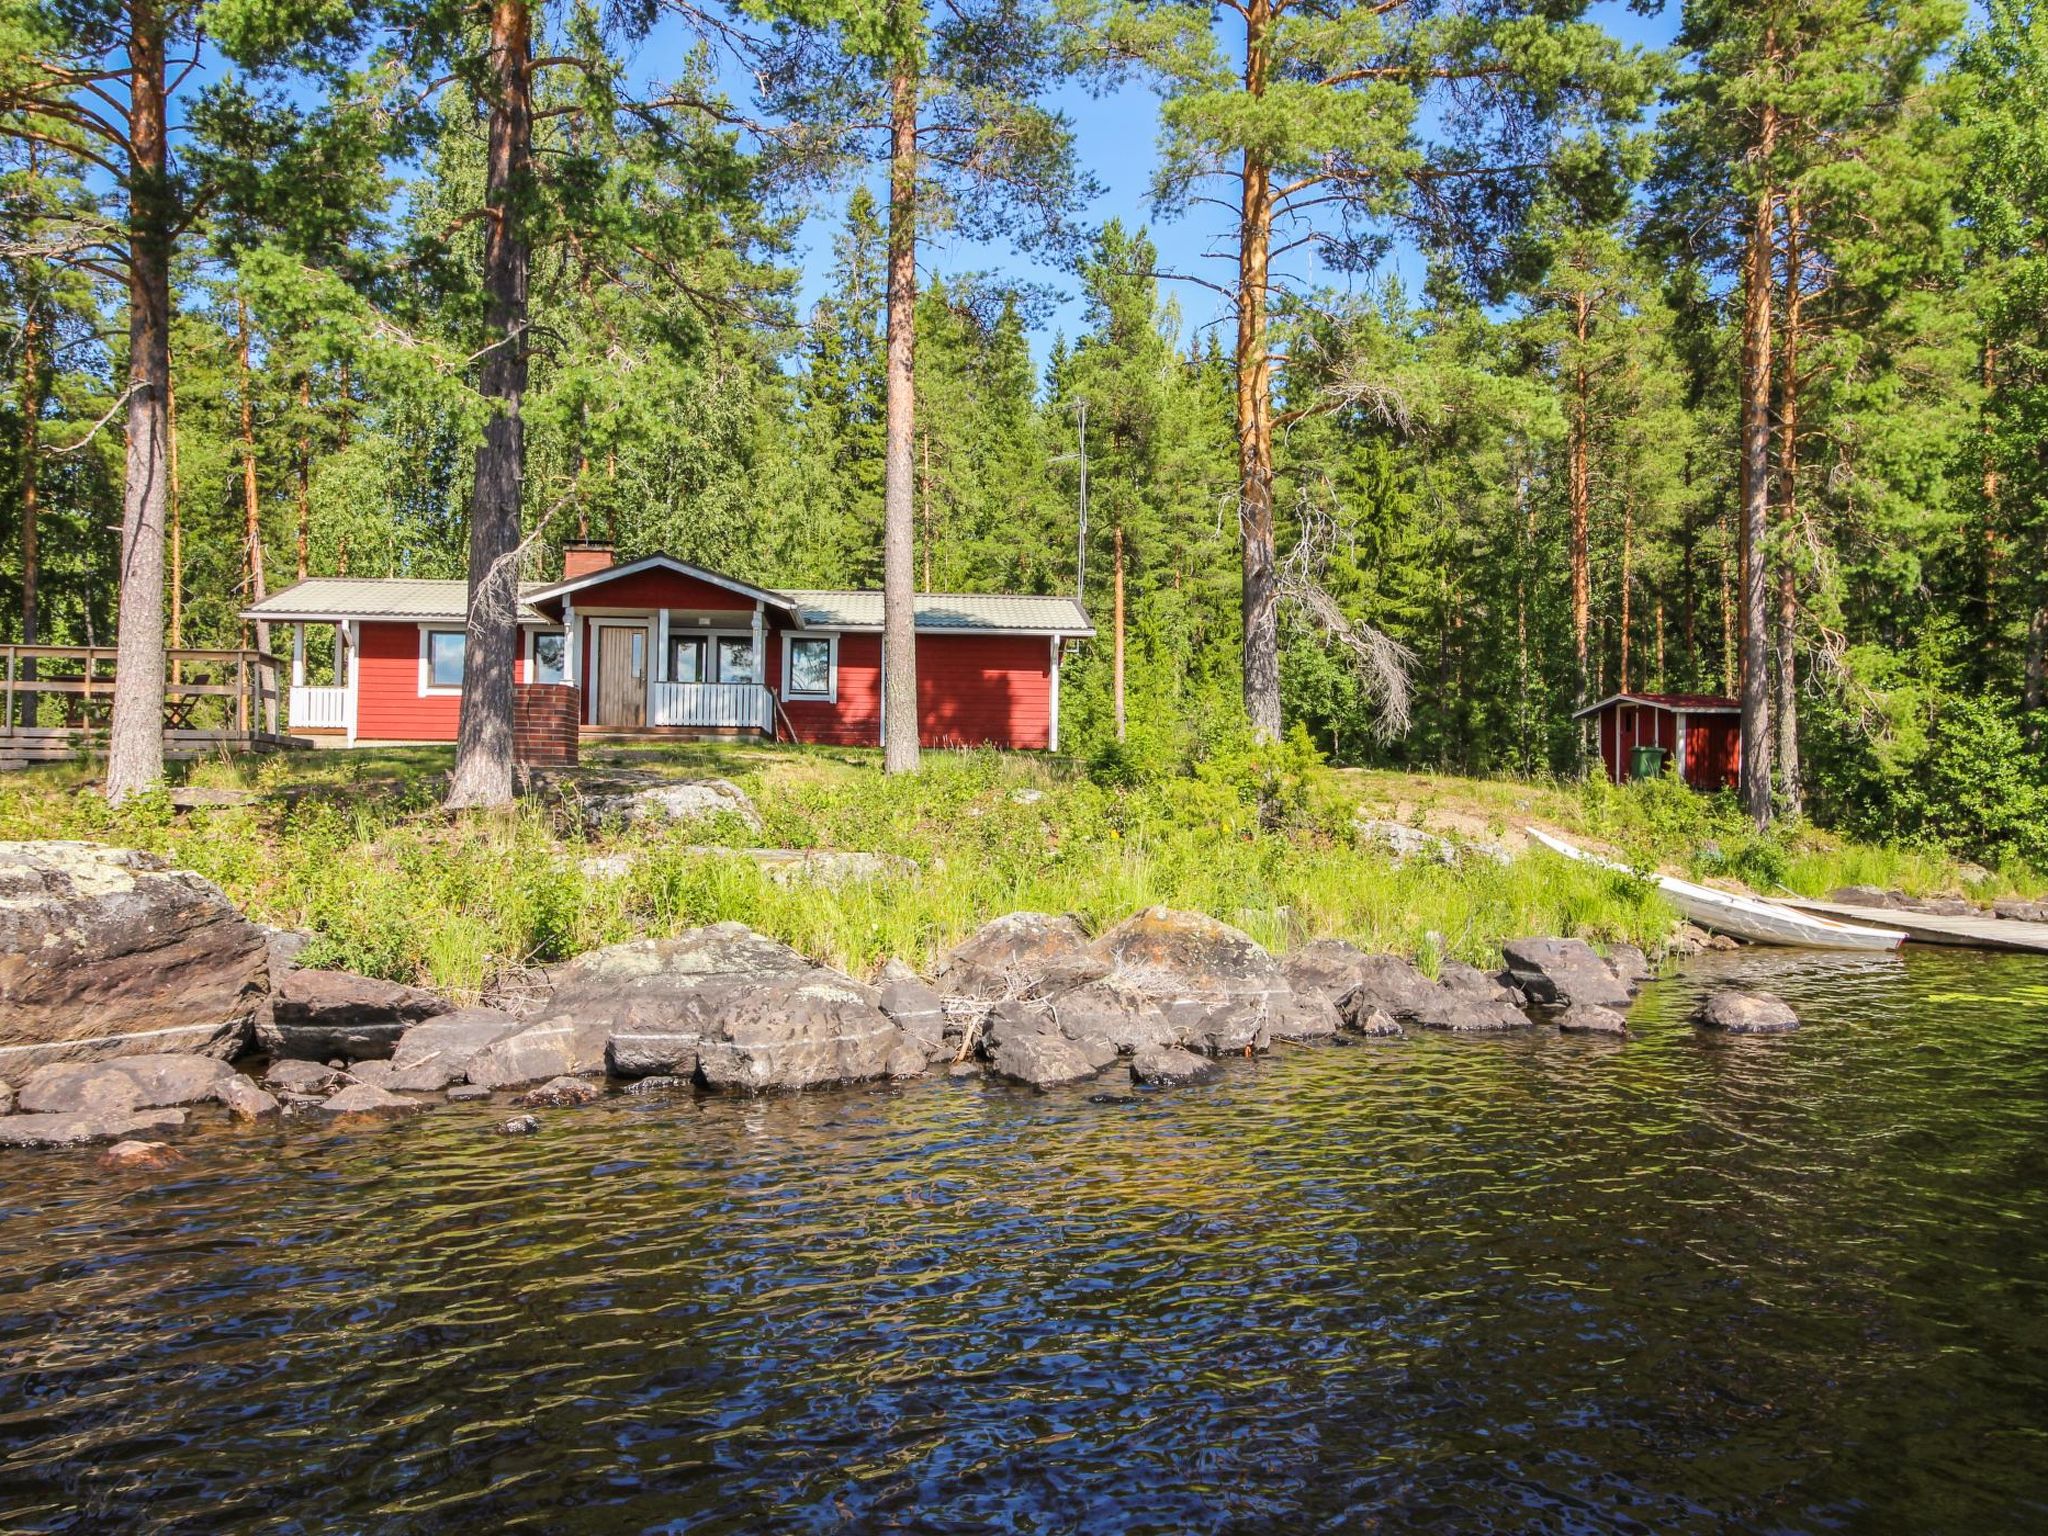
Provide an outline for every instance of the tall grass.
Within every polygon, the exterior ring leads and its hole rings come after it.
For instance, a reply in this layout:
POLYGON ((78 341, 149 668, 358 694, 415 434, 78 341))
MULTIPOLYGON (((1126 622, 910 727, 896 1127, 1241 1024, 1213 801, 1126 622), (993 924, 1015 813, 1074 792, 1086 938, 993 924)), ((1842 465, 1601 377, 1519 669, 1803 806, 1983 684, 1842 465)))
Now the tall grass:
MULTIPOLYGON (((941 952, 990 917, 1018 909, 1072 912, 1097 931, 1154 902, 1202 911, 1243 928, 1275 951, 1326 935, 1424 960, 1495 961, 1501 941, 1521 933, 1566 934, 1656 946, 1675 919, 1649 882, 1536 853, 1504 865, 1482 854, 1398 863, 1352 824, 1359 801, 1401 801, 1418 822, 1448 808, 1501 833, 1533 819, 1620 850, 1633 863, 1750 860, 1738 823, 1701 797, 1666 792, 1328 773, 1286 747, 1247 753, 1169 782, 1108 791, 1060 764, 989 753, 932 753, 916 778, 887 779, 870 753, 698 746, 629 756, 628 765, 672 775, 724 772, 751 792, 766 824, 758 835, 734 820, 654 830, 589 829, 560 805, 528 803, 510 817, 449 818, 435 806, 447 752, 321 753, 196 765, 193 782, 271 792, 256 804, 178 812, 160 795, 112 811, 71 772, 45 770, 0 782, 0 837, 78 837, 155 849, 215 880, 256 919, 316 934, 309 960, 474 996, 507 968, 548 964, 604 944, 731 918, 782 939, 818 960, 863 975, 893 955, 927 969, 941 952), (790 848, 868 849, 906 857, 916 870, 868 882, 780 884, 750 860, 703 851, 755 842, 790 848)), ((1777 873, 1801 890, 1847 879, 1935 883, 1951 872, 1917 854, 1774 843, 1777 873)))

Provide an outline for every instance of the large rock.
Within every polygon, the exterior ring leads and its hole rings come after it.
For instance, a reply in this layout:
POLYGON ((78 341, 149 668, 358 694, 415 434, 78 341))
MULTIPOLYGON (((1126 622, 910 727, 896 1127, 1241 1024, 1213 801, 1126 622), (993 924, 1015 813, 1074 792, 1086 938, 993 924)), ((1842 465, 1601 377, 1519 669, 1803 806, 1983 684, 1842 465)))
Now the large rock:
POLYGON ((256 1019, 257 1043, 272 1056, 327 1059, 333 1056, 356 1061, 389 1058, 399 1038, 418 1022, 452 1011, 455 1005, 435 992, 345 972, 294 968, 275 978, 272 997, 256 1019))
POLYGON ((1554 1021, 1561 1032, 1605 1035, 1620 1038, 1630 1035, 1625 1017, 1621 1012, 1598 1004, 1574 1002, 1564 1008, 1554 1021))
POLYGON ((1041 1089, 1093 1076, 1099 1069, 1079 1045, 1058 1034, 1024 1034, 1007 1039, 995 1048, 990 1057, 991 1068, 1000 1076, 1041 1089))
POLYGON ((561 1015, 538 1021, 490 1043, 467 1059, 464 1072, 471 1084, 492 1089, 543 1081, 559 1076, 598 1072, 604 1069, 610 1032, 608 1021, 601 1019, 579 1021, 572 1015, 561 1015))
POLYGON ((225 1085, 239 1076, 227 1062, 205 1056, 160 1054, 116 1058, 102 1062, 51 1063, 36 1069, 23 1082, 18 1093, 18 1108, 25 1113, 107 1115, 218 1099, 225 1085))
POLYGON ((1798 1029, 1799 1020, 1791 1007, 1775 994, 1721 988, 1705 998, 1693 1014, 1694 1022, 1703 1027, 1735 1035, 1783 1033, 1798 1029))
POLYGON ((641 785, 623 784, 601 787, 584 800, 585 815, 593 824, 602 822, 666 824, 698 822, 721 816, 733 816, 757 833, 764 825, 750 798, 736 785, 722 777, 701 780, 667 781, 641 785))
POLYGON ((395 1073, 389 1087, 401 1091, 432 1092, 467 1081, 468 1064, 480 1051, 526 1027, 518 1017, 496 1009, 478 1007, 444 1014, 411 1027, 400 1037, 390 1060, 395 1073))
POLYGON ((1283 976, 1297 993, 1319 992, 1335 1005, 1341 1005, 1368 976, 1374 958, 1346 940, 1326 938, 1314 941, 1290 952, 1281 962, 1283 976))
POLYGON ((1357 1029, 1360 1021, 1376 1011, 1396 1020, 1417 1020, 1438 1002, 1439 986, 1407 960, 1389 954, 1362 954, 1353 963, 1354 984, 1344 996, 1336 1000, 1343 1016, 1357 1029))
POLYGON ((1152 1086, 1173 1086, 1205 1081, 1219 1074, 1222 1068, 1213 1060, 1173 1046, 1152 1046, 1138 1051, 1132 1058, 1129 1071, 1133 1081, 1138 1084, 1152 1086))
POLYGON ((1579 1004, 1608 1008, 1626 1008, 1633 991, 1611 964, 1581 939, 1531 937, 1513 940, 1502 946, 1510 977, 1532 1003, 1549 1008, 1579 1004))
POLYGON ((1268 1030, 1274 1039, 1300 1043, 1307 1043, 1332 1039, 1338 1034, 1342 1021, 1336 1007, 1319 992, 1290 992, 1274 1009, 1268 1030))
POLYGON ((45 1147, 120 1140, 183 1126, 186 1113, 176 1107, 117 1113, 62 1113, 18 1114, 0 1118, 0 1146, 45 1147))
POLYGON ((947 1017, 940 994, 900 960, 891 959, 876 977, 877 1006, 926 1054, 927 1060, 935 1061, 954 1053, 947 1040, 947 1017))
POLYGON ((1184 1046, 1212 1055, 1267 1048, 1272 1027, 1294 995, 1274 958, 1245 933, 1205 915, 1155 906, 1139 912, 1105 933, 1093 947, 1119 984, 1145 996, 1159 1008, 1184 1046))
POLYGON ((327 1092, 343 1079, 343 1073, 320 1062, 283 1057, 270 1063, 263 1079, 264 1087, 275 1093, 298 1095, 315 1095, 327 1092))
POLYGON ((1647 955, 1640 947, 1626 943, 1618 943, 1610 946, 1607 956, 1607 962, 1632 995, 1640 991, 1652 979, 1653 969, 1647 955))
POLYGON ((1425 1028, 1458 1033, 1485 1033, 1526 1029, 1533 1024, 1517 1003, 1519 992, 1491 975, 1463 963, 1447 961, 1440 968, 1439 982, 1410 1017, 1425 1028))
POLYGON ((12 1081, 45 1063, 172 1051, 229 1058, 240 1048, 267 989, 265 930, 245 920, 215 885, 147 853, 74 842, 0 842, 0 1076, 12 1081))
POLYGON ((928 1066, 924 1052, 879 1010, 872 990, 837 973, 819 968, 805 975, 764 980, 725 978, 701 984, 692 995, 693 1016, 701 1031, 697 1067, 699 1078, 712 1089, 751 1091, 801 1089, 919 1074, 928 1066))
POLYGON ((343 1088, 322 1102, 319 1108, 332 1115, 387 1115, 419 1112, 426 1107, 423 1101, 402 1096, 370 1084, 358 1083, 343 1088))
POLYGON ((2002 919, 2040 923, 2048 923, 2048 901, 2031 901, 2018 898, 1999 898, 1993 902, 1992 909, 1995 916, 2002 919))
POLYGON ((1110 966, 1091 951, 1089 937, 1076 918, 1018 911, 990 921, 946 955, 935 982, 946 994, 986 1000, 1014 996, 1052 996, 1104 976, 1110 966))
POLYGON ((1053 1016, 1061 1033, 1078 1042, 1095 1038, 1109 1042, 1118 1052, 1129 1053, 1152 1047, 1177 1044, 1180 1034, 1150 997, 1119 981, 1105 979, 1092 982, 1061 994, 1052 1003, 1053 1016))
POLYGON ((281 1112, 279 1101, 248 1078, 236 1073, 219 1086, 216 1097, 234 1120, 247 1122, 260 1119, 281 1112))

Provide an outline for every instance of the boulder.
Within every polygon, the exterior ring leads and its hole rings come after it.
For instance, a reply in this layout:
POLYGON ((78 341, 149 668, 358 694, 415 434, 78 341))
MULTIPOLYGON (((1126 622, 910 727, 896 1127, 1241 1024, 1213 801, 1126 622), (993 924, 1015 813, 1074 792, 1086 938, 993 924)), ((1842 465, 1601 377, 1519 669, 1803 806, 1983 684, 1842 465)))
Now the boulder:
POLYGON ((1281 962, 1283 976, 1296 993, 1319 992, 1334 1004, 1341 1004, 1365 979, 1373 958, 1353 944, 1341 939, 1326 938, 1314 941, 1290 952, 1281 962))
POLYGON ((557 1108, 578 1106, 596 1102, 603 1094, 599 1085, 587 1079, 568 1076, 560 1076, 528 1091, 519 1101, 528 1108, 557 1108))
POLYGON ((636 1079, 626 1085, 622 1091, 629 1095, 649 1097, 664 1094, 694 1090, 694 1083, 692 1079, 680 1076, 650 1076, 636 1079))
POLYGON ((746 793, 726 778, 712 778, 699 780, 665 781, 641 785, 619 784, 600 789, 584 800, 584 814, 591 823, 666 824, 697 822, 724 815, 735 817, 757 834, 764 828, 759 813, 746 793))
POLYGON ((1357 1033, 1370 1037, 1381 1038, 1399 1038, 1403 1033, 1401 1026, 1394 1018, 1376 1008, 1371 1008, 1347 1018, 1346 1027, 1357 1033))
POLYGON ((1051 1004, 1041 1000, 1025 999, 1010 999, 996 1004, 988 1010, 981 1023, 978 1042, 984 1053, 991 1054, 1003 1044, 1021 1037, 1058 1035, 1062 1033, 1057 1016, 1051 1004))
POLYGON ((301 956, 317 936, 304 931, 266 927, 263 931, 265 935, 268 969, 273 985, 278 977, 299 965, 301 956))
POLYGON ((1459 962, 1447 961, 1440 967, 1440 981, 1412 1015, 1414 1021, 1426 1028, 1458 1033, 1483 1033, 1532 1028, 1532 1022, 1517 1004, 1518 992, 1487 973, 1459 962))
POLYGON ((892 959, 883 968, 876 981, 877 1005, 925 1054, 928 1060, 936 1060, 953 1053, 946 1041, 947 1019, 940 994, 901 961, 892 959))
POLYGON ((739 848, 718 846, 692 846, 680 850, 691 856, 750 861, 778 886, 813 884, 832 886, 914 876, 920 868, 915 861, 903 856, 871 851, 823 849, 739 848))
POLYGON ((274 979, 271 999, 255 1020, 257 1044, 273 1056, 337 1058, 354 1061, 388 1058, 404 1032, 422 1020, 452 1011, 454 1005, 438 993, 346 972, 295 968, 274 979))
POLYGON ((1629 1032, 1624 1014, 1595 1003, 1573 1002, 1562 1010, 1555 1019, 1557 1027, 1564 1033, 1602 1034, 1617 1037, 1628 1037, 1629 1032))
POLYGON ((228 1063, 204 1056, 161 1054, 120 1057, 102 1062, 63 1062, 40 1066, 25 1079, 18 1093, 18 1108, 26 1113, 110 1114, 217 1099, 223 1083, 238 1076, 228 1063))
POLYGON ((1503 1003, 1515 1007, 1523 1006, 1527 998, 1508 972, 1491 973, 1459 961, 1447 960, 1439 965, 1438 986, 1481 1003, 1503 1003))
POLYGON ((11 1085, 0 1081, 0 1115, 14 1113, 16 1098, 15 1092, 11 1085))
POLYGON ((525 1027, 519 1018, 497 1009, 472 1007, 437 1016, 409 1028, 397 1041, 391 1060, 394 1075, 387 1085, 397 1091, 432 1092, 466 1081, 469 1062, 478 1052, 525 1027))
POLYGON ((471 1083, 489 1090, 604 1070, 611 1029, 609 1019, 578 1021, 574 1015, 559 1015, 542 1020, 497 1039, 468 1058, 464 1072, 471 1083))
POLYGON ((1999 898, 1993 902, 1992 909, 1995 916, 2002 919, 2040 923, 2048 923, 2048 901, 2030 901, 2017 898, 1999 898))
POLYGON ((1699 1026, 1735 1035, 1782 1033, 1798 1029, 1799 1021, 1791 1007, 1775 994, 1721 988, 1704 999, 1694 1013, 1693 1020, 1699 1026))
POLYGON ((1355 1020, 1376 1011, 1395 1019, 1415 1019, 1437 1003, 1438 985, 1408 961, 1394 955, 1361 954, 1353 963, 1354 986, 1337 1002, 1343 1016, 1355 1020))
POLYGON ((1054 996, 1106 975, 1109 965, 1091 951, 1089 937, 1076 918, 1018 911, 990 921, 946 955, 935 979, 939 990, 949 995, 991 999, 1013 996, 1054 996))
POLYGON ((1093 947, 1119 985, 1143 995, 1159 1008, 1184 1046, 1213 1055, 1268 1048, 1271 1026, 1293 994, 1276 960, 1245 933, 1207 916, 1154 905, 1106 932, 1093 947))
POLYGON ((822 967, 802 975, 767 979, 725 978, 700 984, 690 995, 686 1023, 699 1032, 698 1077, 712 1089, 751 1091, 810 1088, 914 1074, 924 1068, 925 1054, 877 1008, 873 990, 822 967))
POLYGON ((1000 1076, 1041 1089, 1093 1076, 1098 1069, 1077 1044, 1056 1033, 1013 1036, 990 1053, 992 1069, 1000 1076))
POLYGON ((541 1121, 535 1116, 528 1113, 509 1118, 498 1125, 497 1130, 499 1134, 511 1136, 537 1133, 541 1128, 541 1121))
POLYGON ((101 1154, 97 1166, 114 1171, 145 1170, 161 1170, 180 1165, 184 1160, 183 1155, 167 1143, 157 1141, 125 1140, 116 1143, 101 1154))
POLYGON ((265 931, 244 919, 215 885, 147 853, 76 842, 0 842, 0 1075, 14 1081, 35 1067, 53 1062, 172 1052, 228 1058, 239 1050, 268 988, 265 931))
POLYGON ((1633 993, 1611 964, 1582 940, 1557 938, 1521 938, 1503 944, 1503 953, 1512 982, 1535 1004, 1551 1008, 1583 1003, 1604 1008, 1625 1007, 1633 993))
POLYGON ((251 1122, 280 1112, 279 1101, 240 1073, 234 1073, 220 1085, 216 1096, 235 1121, 251 1122))
POLYGON ((182 1109, 165 1108, 111 1113, 27 1113, 0 1118, 0 1146, 45 1147, 127 1139, 147 1133, 182 1127, 186 1115, 182 1109))
POLYGON ((327 1113, 338 1116, 345 1115, 397 1114, 417 1112, 425 1108, 423 1101, 402 1096, 372 1084, 358 1083, 341 1088, 318 1106, 327 1113))
POLYGON ((449 1087, 445 1093, 446 1102, 455 1103, 484 1101, 492 1098, 492 1090, 476 1085, 464 1083, 449 1087))
POLYGON ((1274 1039, 1302 1043, 1333 1039, 1341 1028, 1341 1018, 1335 1006, 1323 994, 1291 992, 1275 1007, 1268 1030, 1274 1039))
POLYGON ((1903 905, 1896 894, 1884 888, 1870 885, 1852 885, 1838 888, 1830 892, 1827 899, 1830 903, 1878 909, 1896 909, 1903 905))
POLYGON ((1053 1003, 1053 1014, 1060 1032, 1075 1041, 1098 1039, 1108 1041, 1118 1052, 1130 1053, 1152 1046, 1176 1045, 1180 1036, 1158 1006, 1142 993, 1121 982, 1109 979, 1094 981, 1060 995, 1053 1003))
POLYGON ((272 1061, 264 1075, 263 1085, 275 1094, 315 1095, 327 1092, 341 1080, 343 1073, 320 1062, 289 1058, 272 1061))
POLYGON ((1618 943, 1610 946, 1606 957, 1609 965, 1632 995, 1639 992, 1652 979, 1653 969, 1644 951, 1633 944, 1618 943))
POLYGON ((1173 1046, 1150 1046, 1138 1051, 1131 1059, 1130 1076, 1135 1083, 1151 1086, 1181 1085, 1204 1081, 1219 1075, 1221 1069, 1215 1061, 1173 1046))

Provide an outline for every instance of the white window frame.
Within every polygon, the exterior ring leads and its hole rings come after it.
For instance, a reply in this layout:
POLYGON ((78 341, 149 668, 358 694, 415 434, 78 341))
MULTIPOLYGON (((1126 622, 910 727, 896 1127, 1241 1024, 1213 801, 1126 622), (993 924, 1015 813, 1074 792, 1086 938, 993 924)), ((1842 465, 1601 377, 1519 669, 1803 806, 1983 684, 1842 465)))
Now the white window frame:
POLYGON ((432 684, 431 653, 431 636, 435 634, 460 634, 465 640, 464 672, 466 677, 466 626, 458 623, 422 621, 418 624, 419 641, 418 695, 422 697, 437 696, 461 696, 462 685, 447 686, 432 684))
POLYGON ((673 675, 674 652, 679 643, 696 643, 700 649, 699 676, 686 685, 703 685, 707 680, 705 676, 715 665, 715 652, 711 643, 714 637, 711 631, 670 626, 666 639, 666 649, 663 656, 664 682, 679 683, 685 682, 673 675))
POLYGON ((821 634, 785 632, 782 637, 782 697, 795 701, 837 703, 839 636, 835 633, 821 634), (828 645, 828 685, 824 692, 803 692, 793 688, 793 654, 796 644, 819 641, 828 645))
POLYGON ((556 635, 562 637, 564 647, 562 676, 552 685, 566 686, 571 682, 570 669, 573 662, 566 626, 526 626, 524 640, 524 680, 530 684, 538 684, 542 682, 537 673, 537 639, 543 635, 556 635))
POLYGON ((736 686, 764 686, 762 675, 764 671, 763 643, 753 632, 727 629, 703 631, 711 638, 710 654, 713 669, 717 674, 715 681, 720 684, 732 683, 736 686), (753 647, 755 677, 749 682, 735 682, 724 675, 723 656, 719 645, 728 640, 745 642, 753 647))

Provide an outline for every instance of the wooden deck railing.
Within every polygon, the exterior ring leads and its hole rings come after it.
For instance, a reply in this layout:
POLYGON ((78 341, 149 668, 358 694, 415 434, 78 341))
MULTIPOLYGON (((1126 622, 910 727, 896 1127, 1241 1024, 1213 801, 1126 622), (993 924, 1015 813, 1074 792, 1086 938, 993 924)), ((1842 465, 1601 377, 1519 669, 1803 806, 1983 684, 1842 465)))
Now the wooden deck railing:
MULTIPOLYGON (((0 644, 0 755, 10 763, 64 757, 95 744, 110 722, 115 682, 115 648, 0 644), (64 699, 61 723, 43 724, 46 695, 64 699)), ((167 751, 179 756, 216 747, 243 749, 277 743, 284 663, 276 656, 258 650, 177 648, 166 651, 163 718, 167 751)))

